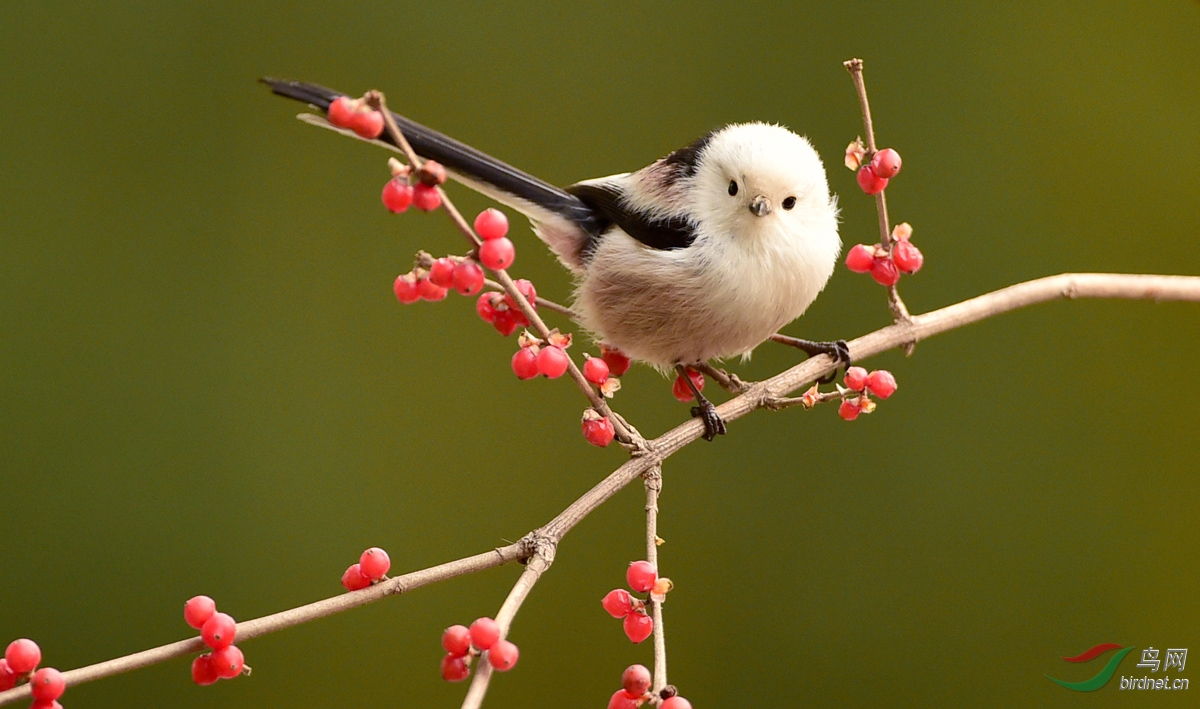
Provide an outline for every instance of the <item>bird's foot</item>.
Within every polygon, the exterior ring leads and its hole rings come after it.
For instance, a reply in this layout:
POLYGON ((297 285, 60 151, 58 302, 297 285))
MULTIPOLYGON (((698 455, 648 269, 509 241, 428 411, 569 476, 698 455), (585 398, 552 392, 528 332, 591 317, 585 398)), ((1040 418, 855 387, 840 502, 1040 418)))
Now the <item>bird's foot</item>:
POLYGON ((705 428, 705 432, 703 436, 706 441, 711 441, 718 435, 726 435, 726 427, 725 423, 716 410, 716 407, 709 401, 701 397, 699 401, 699 405, 691 408, 691 413, 693 417, 700 418, 704 424, 705 428))
MULTIPOLYGON (((826 354, 833 358, 836 366, 848 368, 852 365, 852 362, 848 346, 845 340, 840 340, 825 342, 812 341, 776 334, 770 338, 777 342, 801 349, 810 357, 822 354, 826 354)), ((817 381, 818 384, 826 384, 832 382, 837 376, 837 367, 833 372, 817 381)))

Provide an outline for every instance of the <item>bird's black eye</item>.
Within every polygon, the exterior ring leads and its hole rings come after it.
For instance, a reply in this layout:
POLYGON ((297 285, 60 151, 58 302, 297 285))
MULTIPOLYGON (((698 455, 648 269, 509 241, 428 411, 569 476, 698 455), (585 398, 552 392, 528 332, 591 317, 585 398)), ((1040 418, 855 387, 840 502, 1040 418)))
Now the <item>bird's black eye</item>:
POLYGON ((791 210, 795 206, 796 202, 796 198, 793 196, 788 196, 782 203, 782 207, 786 210, 791 210))
POLYGON ((738 185, 736 180, 731 180, 728 189, 728 194, 731 196, 736 196, 738 192, 738 185))

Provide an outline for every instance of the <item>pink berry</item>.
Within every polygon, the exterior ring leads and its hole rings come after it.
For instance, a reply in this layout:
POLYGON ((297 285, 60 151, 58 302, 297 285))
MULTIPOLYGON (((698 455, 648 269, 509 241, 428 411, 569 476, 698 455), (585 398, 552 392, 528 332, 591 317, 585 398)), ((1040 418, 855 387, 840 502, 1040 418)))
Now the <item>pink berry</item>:
POLYGON ((872 251, 862 244, 856 244, 848 253, 845 262, 848 269, 856 273, 865 273, 870 271, 875 259, 872 251))
POLYGON ((7 660, 0 658, 0 691, 5 691, 14 687, 16 683, 17 675, 9 666, 7 660))
POLYGON ((568 370, 569 358, 563 349, 553 346, 546 346, 541 349, 537 355, 537 365, 539 373, 551 379, 558 378, 568 370))
POLYGON ((607 417, 600 417, 592 418, 584 416, 581 426, 583 435, 588 442, 598 447, 606 447, 611 443, 615 436, 615 430, 611 420, 607 417))
POLYGON ((433 160, 427 160, 422 165, 417 172, 418 179, 425 185, 436 186, 444 184, 447 178, 447 174, 444 166, 433 160))
POLYGON ((371 580, 362 572, 360 564, 356 563, 347 568, 342 577, 341 582, 344 588, 349 591, 356 591, 367 587, 371 585, 371 580))
POLYGON ((874 280, 884 286, 893 286, 898 282, 900 275, 895 263, 890 258, 876 258, 871 269, 871 275, 874 280))
POLYGON ((531 347, 526 347, 518 350, 513 356, 511 362, 512 370, 520 380, 526 380, 538 376, 538 356, 531 347))
POLYGON ((398 276, 394 283, 394 293, 398 301, 402 304, 411 304, 420 300, 421 296, 417 278, 412 272, 398 276))
POLYGON ((654 565, 647 561, 635 561, 628 566, 626 578, 629 586, 634 592, 646 592, 653 588, 654 584, 657 579, 657 573, 654 565))
POLYGON ((444 680, 450 682, 459 682, 469 677, 470 669, 465 657, 448 654, 443 657, 441 664, 441 675, 444 680))
POLYGON ((482 651, 488 650, 500 638, 500 629, 498 623, 493 619, 486 617, 481 617, 470 625, 469 632, 472 644, 478 649, 482 651))
POLYGON ((888 184, 888 180, 877 175, 872 168, 870 164, 861 167, 857 174, 857 182, 863 192, 869 195, 874 195, 883 191, 888 184))
POLYGON ((433 284, 446 289, 453 287, 453 276, 456 265, 451 259, 444 257, 435 260, 429 269, 427 278, 433 284))
POLYGON ((517 663, 519 655, 518 647, 513 643, 505 639, 502 639, 495 642, 488 651, 488 658, 494 669, 499 672, 504 672, 510 670, 517 663))
POLYGON ((481 267, 473 261, 465 260, 456 265, 452 277, 453 286, 456 291, 465 296, 473 295, 481 290, 484 284, 485 276, 481 267))
POLYGON ((373 547, 366 550, 361 554, 359 563, 361 573, 373 581, 382 580, 390 568, 390 559, 385 550, 377 547, 373 547))
POLYGON ((515 248, 512 242, 504 236, 496 239, 485 241, 479 248, 479 257, 482 264, 493 271, 505 269, 513 264, 515 257, 515 248))
POLYGON ((19 675, 33 671, 41 661, 41 650, 34 641, 22 638, 11 642, 7 647, 5 655, 10 670, 19 675))
POLYGON ((897 390, 897 383, 893 375, 888 370, 875 370, 869 375, 866 385, 870 392, 882 399, 887 399, 897 390))
POLYGON ((635 644, 639 644, 652 634, 653 630, 653 619, 643 612, 635 612, 624 617, 623 624, 623 629, 628 638, 635 644))
POLYGON ((608 379, 610 372, 610 366, 600 358, 591 357, 586 360, 583 370, 584 377, 590 382, 597 385, 603 384, 608 379))
POLYGON ((601 345, 601 357, 608 365, 612 376, 619 377, 625 374, 628 370, 631 364, 631 359, 618 350, 610 348, 601 345))
POLYGON ((665 700, 660 704, 659 709, 692 709, 691 703, 687 700, 680 696, 676 695, 665 700))
POLYGON ((632 598, 629 592, 623 589, 615 589, 606 594, 602 601, 602 605, 605 610, 615 618, 623 618, 633 612, 632 598))
MULTIPOLYGON (((524 279, 518 279, 513 283, 519 293, 520 292, 536 311, 536 306, 537 293, 535 288, 531 281, 524 279)), ((518 310, 517 304, 511 296, 506 294, 503 299, 510 309, 518 310)))
POLYGON ((236 677, 242 673, 244 666, 244 654, 236 645, 231 644, 212 653, 210 662, 218 677, 225 679, 230 679, 236 677))
POLYGON ((216 611, 216 605, 214 600, 201 594, 190 599, 185 603, 184 612, 184 618, 188 625, 196 629, 200 629, 203 625, 216 611))
POLYGON ((624 689, 628 694, 636 697, 640 697, 649 691, 652 681, 652 677, 649 669, 642 665, 635 664, 628 667, 622 674, 622 682, 624 689))
POLYGON ((474 228, 481 239, 485 241, 502 238, 507 234, 509 227, 506 215, 498 209, 489 208, 478 214, 474 222, 474 228))
POLYGON ((876 175, 882 178, 889 179, 895 176, 901 170, 901 159, 898 152, 890 148, 886 148, 876 153, 873 157, 871 162, 871 166, 876 175))
POLYGON ((856 419, 862 411, 861 407, 856 400, 847 399, 842 401, 839 407, 838 412, 839 416, 845 420, 852 421, 856 419))
POLYGON ((372 140, 377 138, 383 133, 384 127, 384 119, 381 113, 375 110, 357 111, 352 120, 351 129, 358 135, 363 138, 372 140))
POLYGON ((327 116, 330 123, 336 127, 345 128, 351 128, 356 112, 355 101, 346 96, 341 96, 332 101, 327 111, 327 116))
POLYGON ((639 704, 638 697, 630 697, 623 689, 617 691, 612 695, 608 704, 608 709, 637 709, 639 704))
POLYGON ((469 630, 466 626, 460 625, 453 625, 446 629, 443 634, 441 642, 444 649, 453 657, 463 657, 469 653, 471 640, 469 630))
POLYGON ((430 186, 423 183, 417 183, 413 188, 413 205, 422 211, 429 212, 437 209, 441 204, 441 198, 437 187, 430 186))
POLYGON ((232 617, 225 613, 217 612, 206 621, 201 630, 201 636, 206 645, 216 650, 226 647, 234 642, 236 631, 236 623, 232 617))
POLYGON ((65 680, 61 672, 53 668, 41 668, 34 673, 30 681, 31 691, 35 699, 46 701, 54 701, 62 695, 65 689, 65 680))
POLYGON ((36 700, 30 704, 29 709, 63 709, 62 705, 56 700, 36 700))
POLYGON ((923 265, 923 256, 919 249, 908 241, 901 240, 894 243, 893 248, 893 259, 898 269, 903 272, 909 274, 916 273, 923 265))
POLYGON ((417 281, 417 288, 421 299, 431 302, 441 301, 446 297, 448 290, 435 284, 427 278, 422 278, 417 281))
POLYGON ((852 390, 860 392, 866 387, 868 374, 865 368, 854 366, 847 368, 844 381, 846 386, 852 390))
POLYGON ((476 312, 485 322, 492 323, 498 311, 495 306, 494 298, 498 297, 498 293, 488 292, 480 295, 476 302, 476 312))
MULTIPOLYGON (((681 374, 675 380, 672 387, 672 392, 675 398, 682 402, 692 401, 695 397, 681 374)), ((703 375, 691 368, 686 369, 688 376, 699 391, 703 390, 705 382, 703 375)))
POLYGON ((519 316, 520 314, 508 309, 497 311, 493 318, 492 323, 495 330, 505 337, 512 335, 521 325, 522 320, 519 316))
POLYGON ((203 654, 194 659, 191 667, 191 671, 193 682, 201 686, 211 685, 217 681, 219 677, 211 661, 211 654, 203 654))
POLYGON ((414 189, 405 179, 397 177, 390 180, 384 185, 381 194, 381 199, 385 207, 392 213, 401 213, 407 210, 413 201, 414 189))

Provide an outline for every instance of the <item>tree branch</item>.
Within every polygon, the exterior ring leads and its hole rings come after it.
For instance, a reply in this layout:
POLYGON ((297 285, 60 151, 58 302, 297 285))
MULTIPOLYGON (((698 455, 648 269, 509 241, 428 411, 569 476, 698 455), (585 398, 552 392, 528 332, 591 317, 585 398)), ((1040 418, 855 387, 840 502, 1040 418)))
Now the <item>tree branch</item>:
MULTIPOLYGON (((658 500, 662 487, 662 471, 661 464, 653 467, 643 475, 646 494, 646 560, 659 570, 657 549, 661 540, 657 533, 658 500)), ((654 649, 654 663, 652 693, 657 694, 667 683, 667 661, 665 641, 665 628, 663 624, 662 602, 652 602, 654 649)))

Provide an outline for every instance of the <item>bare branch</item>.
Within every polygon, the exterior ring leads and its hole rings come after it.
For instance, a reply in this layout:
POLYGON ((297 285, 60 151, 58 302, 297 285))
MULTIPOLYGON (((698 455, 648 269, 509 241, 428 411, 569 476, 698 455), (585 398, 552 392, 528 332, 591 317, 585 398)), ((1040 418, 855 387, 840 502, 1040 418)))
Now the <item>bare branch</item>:
MULTIPOLYGON (((646 558, 658 571, 658 546, 661 541, 657 532, 658 500, 662 487, 662 465, 655 465, 643 475, 646 494, 646 558)), ((667 684, 667 661, 665 641, 665 628, 663 624, 662 602, 653 602, 652 607, 654 646, 654 663, 652 692, 656 694, 667 684)))

